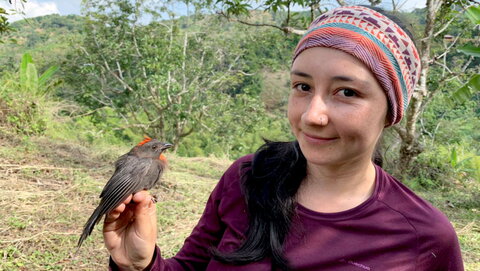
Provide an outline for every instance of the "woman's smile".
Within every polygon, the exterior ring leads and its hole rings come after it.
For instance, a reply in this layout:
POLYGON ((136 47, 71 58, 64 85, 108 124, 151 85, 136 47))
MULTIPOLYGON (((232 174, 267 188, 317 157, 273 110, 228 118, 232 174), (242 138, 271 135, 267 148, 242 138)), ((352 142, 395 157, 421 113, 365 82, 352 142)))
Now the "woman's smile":
POLYGON ((338 139, 339 139, 338 137, 322 136, 312 134, 302 131, 302 134, 307 142, 311 144, 319 144, 317 145, 323 144, 327 144, 332 143, 338 139))

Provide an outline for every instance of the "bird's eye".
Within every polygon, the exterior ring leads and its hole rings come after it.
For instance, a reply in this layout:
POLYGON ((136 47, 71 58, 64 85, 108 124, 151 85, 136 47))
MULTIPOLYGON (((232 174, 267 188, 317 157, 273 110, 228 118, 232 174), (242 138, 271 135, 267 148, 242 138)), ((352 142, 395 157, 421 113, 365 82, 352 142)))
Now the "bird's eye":
POLYGON ((152 147, 152 150, 156 150, 157 148, 156 144, 155 146, 154 144, 152 147))

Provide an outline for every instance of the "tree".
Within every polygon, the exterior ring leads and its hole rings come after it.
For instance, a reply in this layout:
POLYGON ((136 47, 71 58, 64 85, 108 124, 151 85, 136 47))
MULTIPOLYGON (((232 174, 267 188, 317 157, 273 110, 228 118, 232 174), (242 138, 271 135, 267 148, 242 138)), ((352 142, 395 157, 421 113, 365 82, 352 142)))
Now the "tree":
POLYGON ((191 29, 187 26, 189 18, 178 18, 164 6, 152 9, 154 2, 125 0, 119 1, 106 0, 102 1, 84 1, 87 18, 87 34, 85 42, 81 47, 84 59, 80 72, 86 75, 89 81, 83 84, 91 104, 97 107, 110 107, 123 119, 126 128, 140 129, 144 133, 171 142, 177 146, 180 141, 194 132, 204 128, 206 118, 212 118, 212 110, 231 100, 232 96, 227 90, 245 75, 237 69, 241 64, 241 54, 236 44, 231 44, 221 36, 216 38, 215 31, 198 30, 198 25, 205 27, 213 25, 208 17, 200 18, 191 29), (141 16, 150 10, 163 11, 169 15, 168 19, 159 19, 160 13, 149 13, 154 18, 146 25, 140 24, 141 16))
MULTIPOLYGON (((218 13, 230 20, 234 20, 240 23, 252 26, 272 27, 280 30, 287 34, 291 34, 302 35, 306 32, 305 28, 311 23, 316 16, 326 11, 328 6, 332 6, 331 2, 316 0, 269 0, 261 3, 255 10, 261 10, 264 12, 270 12, 276 14, 277 20, 273 23, 265 23, 253 22, 248 20, 250 13, 254 9, 248 0, 245 1, 239 0, 232 1, 228 0, 220 0, 215 3, 218 4, 223 8, 218 13), (308 12, 296 12, 292 11, 293 7, 300 7, 308 12)), ((368 0, 371 6, 377 6, 382 0, 368 0)), ((337 4, 341 6, 348 5, 344 0, 336 0, 337 4)))

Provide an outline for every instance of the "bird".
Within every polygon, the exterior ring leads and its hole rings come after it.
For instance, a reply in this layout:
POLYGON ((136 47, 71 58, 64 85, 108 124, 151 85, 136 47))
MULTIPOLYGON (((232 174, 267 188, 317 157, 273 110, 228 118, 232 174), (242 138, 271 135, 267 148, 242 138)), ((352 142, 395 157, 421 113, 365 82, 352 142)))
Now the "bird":
POLYGON ((154 187, 159 180, 166 166, 167 161, 163 153, 167 149, 173 146, 172 144, 163 142, 146 136, 145 139, 134 147, 127 153, 119 157, 115 164, 115 171, 104 187, 100 195, 101 200, 98 207, 94 211, 86 223, 78 242, 77 247, 80 248, 82 244, 91 233, 93 229, 103 216, 113 210, 131 195, 142 190, 148 190, 154 187))

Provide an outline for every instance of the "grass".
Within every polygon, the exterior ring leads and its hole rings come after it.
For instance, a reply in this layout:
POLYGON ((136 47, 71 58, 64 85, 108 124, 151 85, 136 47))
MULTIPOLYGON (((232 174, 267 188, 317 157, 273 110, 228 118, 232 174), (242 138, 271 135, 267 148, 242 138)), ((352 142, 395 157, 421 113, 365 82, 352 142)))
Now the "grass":
MULTIPOLYGON (((0 132, 0 270, 106 270, 108 254, 103 245, 100 227, 96 228, 80 250, 76 251, 76 244, 84 223, 98 203, 98 195, 113 169, 111 157, 116 157, 129 148, 112 148, 114 153, 107 153, 82 146, 66 143, 54 143, 45 138, 19 138, 6 132, 0 132)), ((231 161, 213 158, 183 158, 167 154, 170 159, 169 169, 164 176, 161 188, 155 192, 161 200, 157 205, 159 227, 158 242, 165 257, 172 257, 181 246, 200 216, 209 193, 231 161)), ((480 229, 478 223, 479 211, 479 192, 458 189, 454 191, 418 191, 419 194, 433 203, 449 216, 458 234, 462 247, 466 270, 480 270, 480 229)))

